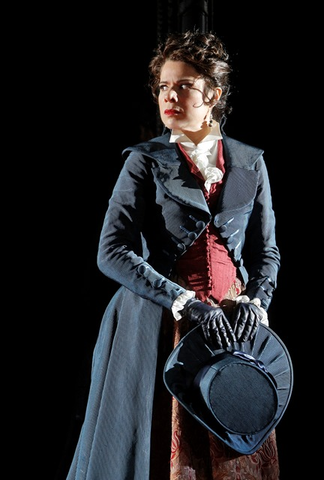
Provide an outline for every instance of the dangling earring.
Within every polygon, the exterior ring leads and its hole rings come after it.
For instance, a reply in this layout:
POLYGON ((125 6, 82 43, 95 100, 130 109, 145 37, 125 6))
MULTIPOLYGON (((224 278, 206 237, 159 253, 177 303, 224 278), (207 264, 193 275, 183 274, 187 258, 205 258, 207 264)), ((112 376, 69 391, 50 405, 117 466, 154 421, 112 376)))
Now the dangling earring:
POLYGON ((208 127, 211 128, 213 127, 213 114, 212 116, 213 109, 217 102, 216 100, 211 106, 210 111, 210 118, 208 123, 208 127))

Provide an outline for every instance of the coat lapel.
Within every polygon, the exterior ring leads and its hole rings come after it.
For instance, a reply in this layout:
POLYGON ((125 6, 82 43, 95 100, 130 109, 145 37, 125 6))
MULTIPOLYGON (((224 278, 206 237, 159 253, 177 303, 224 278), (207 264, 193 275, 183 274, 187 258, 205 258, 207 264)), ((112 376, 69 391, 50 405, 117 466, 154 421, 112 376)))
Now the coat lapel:
POLYGON ((209 213, 210 213, 204 196, 195 179, 191 174, 185 162, 181 162, 178 152, 176 148, 168 148, 158 152, 154 156, 158 162, 157 167, 153 169, 157 181, 170 197, 183 204, 197 208, 209 213))

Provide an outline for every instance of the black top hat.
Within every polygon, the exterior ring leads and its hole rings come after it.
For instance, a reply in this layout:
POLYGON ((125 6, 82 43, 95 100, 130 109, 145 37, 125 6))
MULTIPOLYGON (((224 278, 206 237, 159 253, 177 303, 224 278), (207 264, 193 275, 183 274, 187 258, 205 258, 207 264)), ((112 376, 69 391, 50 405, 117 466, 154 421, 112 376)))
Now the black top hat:
POLYGON ((215 349, 207 343, 200 326, 195 327, 182 339, 169 356, 164 368, 164 381, 169 391, 187 410, 197 420, 227 445, 239 453, 246 454, 254 453, 262 444, 281 419, 290 400, 293 384, 293 367, 287 348, 279 337, 268 327, 260 323, 254 340, 234 344, 230 349, 225 350, 215 349))

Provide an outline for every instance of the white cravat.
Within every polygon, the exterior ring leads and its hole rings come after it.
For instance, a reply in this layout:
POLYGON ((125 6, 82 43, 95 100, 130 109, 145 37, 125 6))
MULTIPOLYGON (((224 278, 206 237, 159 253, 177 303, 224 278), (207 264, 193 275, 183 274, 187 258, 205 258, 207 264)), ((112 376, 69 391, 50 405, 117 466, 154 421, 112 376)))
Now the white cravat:
POLYGON ((209 192, 211 184, 220 181, 223 177, 223 172, 215 166, 217 157, 218 140, 222 138, 219 128, 218 122, 214 122, 214 125, 209 135, 208 135, 196 146, 188 137, 181 132, 172 131, 170 139, 170 143, 181 143, 184 149, 198 168, 205 179, 205 187, 209 192))

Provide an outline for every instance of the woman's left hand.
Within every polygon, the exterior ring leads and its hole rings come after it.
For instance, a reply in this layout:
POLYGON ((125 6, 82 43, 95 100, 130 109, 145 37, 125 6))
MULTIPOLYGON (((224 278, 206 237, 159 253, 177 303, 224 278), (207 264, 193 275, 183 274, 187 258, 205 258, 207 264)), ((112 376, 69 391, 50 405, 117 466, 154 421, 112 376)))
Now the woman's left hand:
POLYGON ((247 341, 252 340, 256 333, 259 323, 260 322, 264 321, 265 312, 257 305, 252 301, 239 301, 236 306, 233 313, 232 320, 232 325, 234 333, 238 342, 243 342, 247 341))

